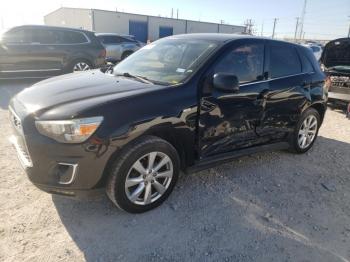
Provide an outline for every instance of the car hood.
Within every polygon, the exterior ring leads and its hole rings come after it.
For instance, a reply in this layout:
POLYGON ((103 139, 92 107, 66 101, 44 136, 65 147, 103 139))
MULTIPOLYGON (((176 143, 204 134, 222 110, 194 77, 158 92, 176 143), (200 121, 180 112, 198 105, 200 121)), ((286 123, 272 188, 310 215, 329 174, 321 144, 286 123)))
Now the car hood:
POLYGON ((39 115, 43 112, 56 107, 60 107, 73 104, 81 104, 86 107, 107 102, 111 100, 120 99, 130 96, 152 91, 157 89, 164 88, 163 86, 142 83, 132 79, 105 74, 98 70, 88 71, 89 72, 74 73, 48 79, 40 82, 24 90, 15 96, 10 105, 15 109, 20 106, 28 113, 35 113, 39 115))
POLYGON ((324 50, 322 56, 321 60, 325 67, 328 68, 339 66, 350 66, 350 38, 346 38, 342 39, 338 39, 330 42, 326 45, 324 50))

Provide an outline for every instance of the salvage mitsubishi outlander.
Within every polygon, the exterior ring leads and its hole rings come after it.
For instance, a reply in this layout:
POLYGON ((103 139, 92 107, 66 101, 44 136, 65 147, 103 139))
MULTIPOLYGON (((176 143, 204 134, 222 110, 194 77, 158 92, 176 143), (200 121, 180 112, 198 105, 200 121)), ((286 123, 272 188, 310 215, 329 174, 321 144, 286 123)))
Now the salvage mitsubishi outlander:
POLYGON ((45 80, 25 89, 11 100, 9 111, 14 133, 11 139, 17 151, 19 159, 32 183, 46 192, 76 197, 91 194, 104 188, 114 204, 125 211, 135 213, 145 212, 158 206, 167 198, 174 188, 180 171, 194 172, 237 157, 265 150, 290 149, 297 153, 305 153, 313 146, 326 111, 327 94, 324 75, 310 50, 302 46, 285 42, 242 35, 214 34, 188 34, 164 38, 144 47, 115 66, 112 73, 103 73, 97 70, 70 74, 45 80))

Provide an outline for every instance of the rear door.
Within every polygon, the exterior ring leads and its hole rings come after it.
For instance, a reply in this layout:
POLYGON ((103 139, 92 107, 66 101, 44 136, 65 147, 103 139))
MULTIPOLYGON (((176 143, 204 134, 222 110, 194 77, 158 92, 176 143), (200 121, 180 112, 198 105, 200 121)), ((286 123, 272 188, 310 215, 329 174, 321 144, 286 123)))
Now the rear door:
POLYGON ((267 67, 269 79, 269 92, 266 98, 265 112, 260 126, 257 130, 260 136, 265 136, 267 140, 274 140, 284 138, 287 132, 292 130, 299 116, 300 111, 305 102, 305 98, 309 96, 309 85, 311 82, 311 75, 302 71, 302 64, 299 55, 295 46, 291 44, 274 41, 268 41, 267 67))
POLYGON ((41 75, 52 75, 62 70, 63 57, 64 57, 63 51, 61 47, 61 35, 56 30, 43 28, 36 28, 31 30, 32 39, 32 43, 28 49, 28 59, 32 65, 32 69, 37 71, 41 75))

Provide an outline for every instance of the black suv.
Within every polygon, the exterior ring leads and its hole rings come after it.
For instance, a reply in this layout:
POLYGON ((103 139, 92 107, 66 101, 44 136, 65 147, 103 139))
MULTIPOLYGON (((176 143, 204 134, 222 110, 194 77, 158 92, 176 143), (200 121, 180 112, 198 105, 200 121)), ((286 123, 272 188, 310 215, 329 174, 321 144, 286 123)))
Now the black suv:
POLYGON ((110 199, 119 207, 129 212, 144 212, 161 204, 173 190, 180 170, 192 172, 232 158, 263 150, 290 148, 298 153, 303 153, 312 148, 325 114, 327 96, 324 84, 325 77, 311 51, 307 48, 290 43, 253 37, 218 34, 190 34, 164 38, 144 47, 115 66, 112 74, 104 74, 99 71, 83 72, 68 76, 46 80, 24 90, 12 99, 10 105, 10 116, 14 129, 14 135, 11 139, 17 150, 19 157, 30 179, 37 187, 50 193, 77 196, 105 188, 110 199))
POLYGON ((105 64, 106 51, 93 32, 76 29, 45 26, 20 26, 11 29, 2 35, 0 42, 0 78, 33 77, 44 77, 77 71, 82 71, 100 67, 105 64))

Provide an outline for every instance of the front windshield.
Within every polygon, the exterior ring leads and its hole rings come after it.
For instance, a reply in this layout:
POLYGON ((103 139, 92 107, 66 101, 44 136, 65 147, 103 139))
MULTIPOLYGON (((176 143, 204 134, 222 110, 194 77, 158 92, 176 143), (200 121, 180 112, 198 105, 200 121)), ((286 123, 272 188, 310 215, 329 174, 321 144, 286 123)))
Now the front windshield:
POLYGON ((115 75, 125 75, 125 74, 142 77, 152 82, 163 84, 177 84, 183 82, 192 75, 201 64, 217 46, 215 42, 193 39, 164 39, 155 42, 144 47, 114 67, 113 71, 115 75))

